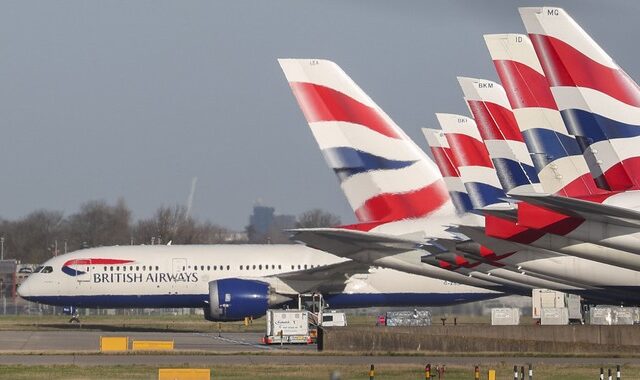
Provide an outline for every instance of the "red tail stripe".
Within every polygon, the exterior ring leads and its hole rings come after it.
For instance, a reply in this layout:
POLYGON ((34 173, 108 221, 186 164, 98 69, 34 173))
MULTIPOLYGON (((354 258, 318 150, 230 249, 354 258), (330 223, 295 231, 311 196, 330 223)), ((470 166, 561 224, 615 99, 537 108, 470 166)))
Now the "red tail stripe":
POLYGON ((514 222, 489 215, 485 216, 485 231, 487 236, 489 236, 520 243, 527 244, 534 242, 546 234, 545 232, 521 226, 519 226, 514 222))
POLYGON ((545 208, 529 204, 525 202, 520 202, 517 210, 518 224, 524 227, 556 232, 556 229, 552 226, 565 225, 568 221, 573 220, 583 222, 584 220, 565 215, 545 208))
POLYGON ((391 222, 406 219, 423 217, 433 212, 438 209, 449 200, 448 192, 442 180, 439 179, 421 189, 412 192, 393 194, 382 194, 369 199, 355 213, 359 222, 391 222))
POLYGON ((640 157, 630 157, 612 166, 603 174, 609 186, 615 191, 634 190, 638 189, 637 183, 640 176, 640 157))
POLYGON ((331 121, 343 121, 361 125, 388 137, 402 139, 402 134, 398 132, 395 126, 388 123, 378 110, 363 104, 348 96, 340 92, 330 88, 310 83, 298 82, 291 82, 290 85, 295 96, 308 122, 331 121))
POLYGON ((549 84, 545 76, 528 66, 519 62, 507 60, 495 60, 494 64, 501 82, 505 89, 510 103, 513 109, 536 107, 540 107, 550 109, 557 110, 557 106, 550 89, 549 84))
POLYGON ((594 194, 602 193, 606 191, 597 187, 595 182, 591 173, 586 173, 581 176, 577 178, 558 191, 557 194, 564 196, 571 197, 576 197, 585 196, 594 194))
POLYGON ((434 157, 434 159, 443 177, 458 177, 460 176, 458 171, 451 160, 451 153, 449 148, 439 147, 431 147, 431 151, 434 157))
POLYGON ((470 166, 477 166, 493 168, 488 152, 484 144, 480 141, 467 135, 452 133, 446 133, 445 135, 450 147, 454 163, 457 167, 470 166))
POLYGON ((516 120, 512 111, 494 103, 481 101, 469 100, 468 103, 478 127, 479 132, 484 140, 506 140, 524 142, 522 135, 519 129, 516 120))
POLYGON ((463 257, 459 255, 456 255, 455 257, 455 261, 456 265, 461 266, 469 266, 470 264, 470 262, 463 257))
POLYGON ((552 87, 561 86, 584 87, 593 89, 606 94, 622 102, 640 108, 640 88, 624 71, 605 66, 593 60, 566 43, 551 36, 531 34, 530 37, 548 80, 552 87))

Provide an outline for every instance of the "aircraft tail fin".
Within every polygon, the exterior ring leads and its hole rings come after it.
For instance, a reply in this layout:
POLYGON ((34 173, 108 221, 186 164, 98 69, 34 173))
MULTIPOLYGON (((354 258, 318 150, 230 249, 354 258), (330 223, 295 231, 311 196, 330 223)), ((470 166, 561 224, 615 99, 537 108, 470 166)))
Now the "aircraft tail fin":
POLYGON ((280 65, 328 165, 333 169, 348 200, 360 223, 389 222, 426 217, 436 212, 455 214, 453 207, 441 176, 435 164, 348 75, 334 62, 317 59, 279 59, 280 65))
POLYGON ((529 193, 542 191, 538 177, 528 150, 518 126, 514 115, 503 87, 493 81, 463 77, 459 77, 458 80, 463 91, 465 99, 474 117, 480 134, 488 151, 503 188, 507 193, 514 192, 529 193))
POLYGON ((506 195, 500 184, 497 175, 486 148, 481 139, 474 120, 460 115, 437 113, 436 116, 450 147, 450 151, 472 203, 473 207, 478 210, 490 205, 502 203, 506 195))
POLYGON ((601 173, 596 173, 596 177, 603 176, 611 190, 618 191, 639 188, 638 183, 640 176, 640 156, 636 148, 640 137, 640 88, 590 36, 561 8, 543 7, 531 8, 520 8, 520 13, 544 72, 549 82, 556 103, 568 130, 575 136, 583 151, 592 153, 601 173))
MULTIPOLYGON (((491 34, 484 37, 499 77, 504 87, 520 131, 530 153, 544 191, 548 193, 569 196, 587 195, 602 192, 597 186, 591 173, 601 173, 593 159, 590 168, 574 136, 570 135, 563 121, 544 73, 531 42, 525 34, 491 34)), ((600 188, 605 189, 610 188, 600 175, 600 188)))
POLYGON ((438 129, 433 129, 423 128, 422 131, 427 141, 432 153, 434 160, 440 171, 449 192, 450 197, 459 214, 467 213, 473 209, 469 195, 460 176, 460 174, 452 156, 451 149, 442 131, 438 129))

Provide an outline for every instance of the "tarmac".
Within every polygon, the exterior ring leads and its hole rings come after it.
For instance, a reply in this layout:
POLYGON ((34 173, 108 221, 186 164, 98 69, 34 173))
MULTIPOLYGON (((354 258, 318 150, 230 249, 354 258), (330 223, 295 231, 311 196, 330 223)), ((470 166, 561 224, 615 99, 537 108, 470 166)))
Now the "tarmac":
MULTIPOLYGON (((80 331, 66 330, 64 331, 0 331, 0 352, 27 351, 71 351, 76 352, 99 351, 100 336, 125 336, 133 340, 174 340, 175 350, 196 350, 236 352, 240 351, 247 352, 257 352, 271 349, 276 346, 266 346, 259 343, 264 334, 256 333, 223 333, 219 336, 215 333, 149 332, 113 331, 106 332, 100 331, 80 331)), ((308 346, 295 346, 297 350, 314 351, 316 346, 308 346)))
POLYGON ((266 346, 259 343, 262 333, 212 333, 177 332, 85 331, 68 331, 0 331, 0 365, 18 364, 27 365, 147 365, 151 366, 164 365, 225 365, 280 364, 284 365, 323 364, 359 365, 406 364, 422 366, 428 363, 437 364, 472 366, 479 363, 492 364, 524 365, 528 363, 535 365, 545 364, 558 365, 640 365, 640 358, 574 357, 535 357, 501 356, 476 356, 368 355, 340 355, 329 353, 316 354, 316 345, 278 345, 266 346), (176 352, 167 354, 136 353, 116 354, 98 354, 100 336, 126 336, 131 339, 150 340, 174 340, 176 352))

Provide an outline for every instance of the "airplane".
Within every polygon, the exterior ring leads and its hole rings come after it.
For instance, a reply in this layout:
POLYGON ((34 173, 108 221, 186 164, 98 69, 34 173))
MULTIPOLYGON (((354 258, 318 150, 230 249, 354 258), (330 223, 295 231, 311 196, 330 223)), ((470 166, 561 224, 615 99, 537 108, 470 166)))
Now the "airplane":
POLYGON ((88 308, 173 308, 180 307, 203 308, 206 319, 212 321, 228 321, 241 320, 246 317, 262 317, 270 307, 298 304, 298 294, 319 293, 330 308, 351 308, 385 306, 441 306, 496 298, 504 294, 431 278, 355 262, 298 244, 268 245, 168 245, 100 247, 84 249, 51 258, 38 267, 18 289, 18 295, 27 300, 44 304, 88 308))

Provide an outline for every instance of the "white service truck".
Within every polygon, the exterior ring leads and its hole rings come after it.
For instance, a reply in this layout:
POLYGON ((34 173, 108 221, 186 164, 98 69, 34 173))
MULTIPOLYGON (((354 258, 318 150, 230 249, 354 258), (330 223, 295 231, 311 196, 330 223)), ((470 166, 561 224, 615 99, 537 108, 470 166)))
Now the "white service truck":
POLYGON ((308 311, 304 310, 276 309, 267 310, 266 319, 266 334, 263 340, 263 344, 311 344, 312 340, 309 327, 309 318, 308 311))

